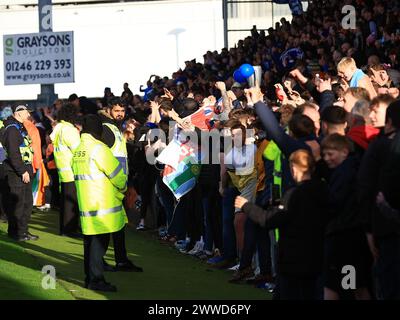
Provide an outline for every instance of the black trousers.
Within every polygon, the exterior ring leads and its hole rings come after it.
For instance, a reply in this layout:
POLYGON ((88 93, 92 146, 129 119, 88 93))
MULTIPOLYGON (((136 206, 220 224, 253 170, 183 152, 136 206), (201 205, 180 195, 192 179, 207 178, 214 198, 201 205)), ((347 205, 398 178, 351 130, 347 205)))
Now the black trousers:
POLYGON ((100 280, 104 280, 104 275, 103 258, 107 250, 108 245, 110 237, 109 233, 104 234, 94 235, 84 235, 84 264, 85 280, 87 283, 91 282, 95 282, 100 280))
POLYGON ((8 235, 13 237, 18 236, 23 236, 28 230, 28 224, 30 220, 33 206, 32 185, 31 183, 23 183, 22 177, 18 175, 11 169, 6 169, 5 172, 6 196, 7 203, 6 208, 6 212, 8 220, 8 235))
POLYGON ((246 267, 251 266, 252 262, 253 255, 257 250, 259 261, 259 265, 261 274, 272 274, 271 246, 268 230, 255 223, 251 219, 247 219, 245 225, 244 245, 240 262, 240 268, 242 269, 246 267))
POLYGON ((377 278, 377 289, 379 298, 385 300, 400 300, 400 236, 396 235, 390 235, 392 236, 381 237, 377 238, 377 245, 379 252, 379 256, 376 264, 374 268, 374 272, 377 278))
POLYGON ((184 210, 184 215, 185 227, 188 237, 190 237, 190 242, 189 247, 192 248, 195 244, 200 239, 203 234, 204 227, 203 224, 204 219, 203 218, 202 195, 202 191, 200 186, 197 183, 196 186, 190 191, 180 199, 179 205, 182 210, 184 210))
POLYGON ((204 217, 205 223, 203 223, 204 227, 203 235, 206 243, 212 247, 210 248, 206 248, 206 250, 210 249, 211 252, 213 243, 216 248, 222 249, 222 216, 221 199, 218 188, 218 184, 210 183, 209 184, 202 182, 198 182, 199 186, 201 189, 201 194, 202 200, 201 202, 203 211, 205 215, 204 217))
MULTIPOLYGON (((279 300, 318 300, 318 275, 286 275, 278 274, 278 281, 276 290, 276 294, 279 296, 279 300)), ((275 296, 274 299, 278 299, 275 296)))
MULTIPOLYGON (((122 228, 122 229, 118 231, 111 234, 112 236, 114 247, 115 263, 120 263, 127 262, 128 259, 127 256, 126 248, 125 243, 125 227, 122 228)), ((108 243, 107 246, 108 248, 108 243)))
POLYGON ((50 185, 48 189, 49 197, 49 201, 46 200, 46 203, 50 203, 51 207, 54 208, 60 208, 60 197, 59 182, 59 178, 58 173, 56 169, 47 169, 48 173, 51 179, 51 181, 50 185))
POLYGON ((61 192, 60 215, 60 219, 59 223, 60 229, 60 234, 77 232, 79 228, 79 211, 77 199, 77 193, 75 185, 75 182, 70 182, 66 183, 62 182, 61 185, 61 192))
POLYGON ((153 197, 152 197, 155 185, 157 179, 157 175, 159 175, 159 172, 155 169, 152 167, 148 167, 150 168, 146 168, 141 179, 140 178, 141 184, 139 190, 137 190, 141 197, 141 201, 140 216, 141 219, 145 219, 148 207, 150 206, 153 199, 153 197))

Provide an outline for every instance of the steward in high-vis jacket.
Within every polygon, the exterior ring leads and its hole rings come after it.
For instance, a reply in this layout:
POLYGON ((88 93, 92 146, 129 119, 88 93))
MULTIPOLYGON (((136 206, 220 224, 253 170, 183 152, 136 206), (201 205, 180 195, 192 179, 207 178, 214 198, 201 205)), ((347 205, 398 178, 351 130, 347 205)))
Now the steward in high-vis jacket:
MULTIPOLYGON (((104 143, 110 148, 113 155, 119 161, 128 181, 128 157, 126 144, 126 140, 122 134, 121 129, 125 116, 125 107, 122 101, 119 97, 113 97, 107 101, 107 110, 98 112, 103 123, 103 130, 101 140, 104 143)), ((127 256, 125 242, 125 227, 120 230, 112 234, 112 237, 114 245, 114 252, 117 271, 128 271, 141 272, 144 270, 141 267, 137 266, 130 261, 127 256)), ((105 263, 105 267, 108 270, 113 270, 114 268, 105 263)))
POLYGON ((123 204, 124 194, 127 188, 127 178, 120 163, 113 155, 110 149, 100 141, 102 130, 102 123, 98 115, 88 115, 84 118, 81 141, 73 156, 72 166, 77 192, 80 218, 84 242, 85 285, 88 289, 103 291, 116 291, 116 287, 106 282, 103 275, 104 270, 103 259, 108 246, 111 233, 117 232, 124 228, 127 219, 123 204))
POLYGON ((57 115, 58 123, 54 128, 52 134, 50 135, 54 148, 54 157, 58 173, 61 186, 60 219, 59 231, 61 235, 75 236, 79 228, 79 221, 78 208, 74 178, 71 165, 72 165, 73 152, 78 146, 80 142, 80 137, 78 129, 74 125, 77 114, 77 110, 75 106, 71 104, 67 104, 62 106, 57 115))
POLYGON ((33 235, 28 232, 28 224, 30 220, 33 205, 32 186, 31 182, 33 178, 32 159, 33 161, 33 151, 31 145, 31 140, 22 123, 30 117, 28 107, 24 105, 17 105, 12 107, 13 115, 4 122, 5 129, 3 135, 2 142, 5 152, 5 159, 3 164, 6 186, 7 187, 5 200, 7 201, 5 208, 7 208, 8 228, 8 236, 18 241, 37 240, 38 236, 33 235))

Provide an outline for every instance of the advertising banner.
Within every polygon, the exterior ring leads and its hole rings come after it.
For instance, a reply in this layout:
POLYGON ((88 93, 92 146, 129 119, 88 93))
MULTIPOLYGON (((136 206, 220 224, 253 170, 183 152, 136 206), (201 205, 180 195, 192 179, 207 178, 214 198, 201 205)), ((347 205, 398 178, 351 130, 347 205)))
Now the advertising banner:
POLYGON ((32 84, 44 84, 65 83, 74 82, 74 62, 73 32, 49 32, 25 34, 3 35, 4 69, 4 84, 9 85, 32 84))

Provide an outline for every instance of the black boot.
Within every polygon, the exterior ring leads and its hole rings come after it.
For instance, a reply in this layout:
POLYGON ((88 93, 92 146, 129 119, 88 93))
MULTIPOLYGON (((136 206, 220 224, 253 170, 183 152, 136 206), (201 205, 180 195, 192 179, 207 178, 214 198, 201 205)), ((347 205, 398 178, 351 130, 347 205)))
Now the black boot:
POLYGON ((116 292, 117 290, 116 286, 113 285, 109 283, 104 280, 100 280, 98 281, 92 281, 87 284, 87 288, 91 290, 97 291, 110 292, 116 292))
POLYGON ((129 260, 125 261, 127 262, 117 263, 116 266, 116 271, 129 272, 143 272, 143 268, 139 267, 134 264, 129 260))
POLYGON ((105 272, 114 272, 116 271, 116 267, 113 266, 109 264, 103 259, 103 268, 105 272))

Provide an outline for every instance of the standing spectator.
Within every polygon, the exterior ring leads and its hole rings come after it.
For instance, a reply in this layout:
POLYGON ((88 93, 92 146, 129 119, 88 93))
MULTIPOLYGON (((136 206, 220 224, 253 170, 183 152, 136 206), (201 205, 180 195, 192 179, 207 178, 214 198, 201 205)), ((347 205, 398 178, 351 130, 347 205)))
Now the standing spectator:
MULTIPOLYGON (((244 237, 244 246, 241 257, 239 269, 234 274, 230 280, 230 282, 238 282, 254 274, 251 266, 254 253, 258 253, 258 260, 260 272, 254 279, 252 282, 256 285, 263 284, 272 280, 270 240, 268 230, 255 223, 250 219, 246 219, 244 237)), ((257 151, 256 158, 258 182, 257 187, 256 204, 262 208, 266 208, 270 195, 270 184, 266 182, 265 164, 263 160, 263 155, 269 142, 263 139, 262 139, 261 141, 257 140, 257 151)))
POLYGON ((46 144, 47 146, 45 152, 45 162, 47 171, 50 177, 50 207, 56 209, 60 210, 60 194, 59 189, 60 185, 59 182, 59 177, 54 157, 54 147, 50 138, 50 134, 46 134, 46 144))
POLYGON ((323 259, 323 247, 324 231, 327 219, 328 188, 324 182, 311 178, 315 167, 315 162, 309 151, 303 150, 296 150, 289 158, 292 175, 297 184, 285 193, 279 206, 275 206, 264 210, 241 197, 236 197, 235 206, 241 208, 253 221, 269 229, 280 228, 278 268, 278 292, 280 300, 315 300, 321 296, 320 292, 322 288, 318 288, 318 280, 322 273, 323 259))
POLYGON ((341 107, 337 106, 332 106, 327 108, 322 112, 321 117, 321 126, 323 135, 326 136, 336 133, 344 136, 346 134, 347 122, 347 113, 345 109, 341 107))
POLYGON ((369 101, 371 100, 368 93, 366 89, 359 87, 355 87, 351 88, 348 88, 345 92, 343 98, 344 105, 343 106, 346 112, 350 113, 355 104, 358 100, 364 100, 369 101))
POLYGON ((367 232, 369 246, 375 262, 374 271, 377 281, 377 295, 379 299, 398 299, 400 295, 400 289, 399 242, 399 231, 395 224, 386 216, 379 211, 376 205, 376 199, 379 191, 384 191, 384 196, 392 207, 398 210, 399 206, 398 197, 398 180, 395 178, 398 177, 397 164, 391 163, 391 159, 396 159, 394 151, 392 147, 393 142, 400 128, 400 124, 399 101, 395 101, 388 106, 386 113, 385 126, 383 132, 376 140, 371 143, 364 156, 358 174, 358 198, 360 205, 360 210, 363 214, 367 232))
MULTIPOLYGON (((77 94, 74 93, 72 94, 68 97, 68 103, 74 106, 75 106, 75 107, 77 111, 77 113, 80 113, 81 109, 80 111, 80 100, 77 94)), ((60 107, 60 110, 58 112, 62 109, 60 107)))
POLYGON ((351 113, 349 117, 349 130, 347 136, 354 142, 355 152, 358 156, 360 160, 371 141, 372 141, 376 138, 380 131, 372 125, 369 117, 370 111, 370 105, 368 101, 363 100, 359 100, 353 108, 351 113))
POLYGON ((338 134, 332 134, 325 138, 321 145, 323 154, 323 158, 327 165, 332 171, 328 181, 329 189, 329 222, 327 226, 325 240, 324 285, 324 300, 337 300, 345 294, 342 285, 343 273, 342 275, 342 268, 347 265, 353 266, 357 272, 355 287, 350 293, 354 294, 354 298, 362 300, 369 300, 371 295, 367 288, 369 285, 369 271, 372 264, 363 227, 363 223, 356 199, 356 181, 358 166, 358 159, 352 153, 352 145, 348 138, 338 134))
MULTIPOLYGON (((230 130, 232 137, 233 146, 224 159, 224 163, 226 170, 226 176, 222 178, 222 188, 230 189, 229 191, 221 190, 221 192, 226 192, 229 194, 239 194, 251 202, 255 202, 257 182, 257 171, 255 166, 256 146, 252 143, 246 144, 246 127, 240 123, 236 122, 231 125, 230 130)), ((236 237, 236 247, 237 251, 241 257, 244 242, 244 229, 246 217, 243 213, 240 208, 235 208, 233 213, 230 209, 233 204, 230 197, 224 195, 223 205, 224 215, 224 228, 228 228, 229 220, 233 221, 236 237)), ((228 267, 230 259, 234 259, 237 253, 232 251, 228 257, 228 252, 224 252, 226 259, 225 263, 218 264, 219 267, 228 267)), ((223 247, 227 246, 226 245, 226 240, 223 247)))
POLYGON ((104 90, 104 95, 102 99, 102 103, 103 107, 106 107, 108 103, 108 100, 114 97, 114 95, 111 90, 111 88, 107 87, 104 90))
POLYGON ((383 130, 384 126, 385 126, 386 112, 387 108, 394 100, 391 96, 387 95, 379 95, 379 96, 373 99, 370 104, 370 109, 371 109, 369 117, 374 127, 383 130))
POLYGON ((123 92, 121 94, 121 99, 126 103, 124 104, 128 104, 132 101, 133 97, 133 94, 129 87, 129 85, 128 83, 124 83, 123 88, 123 92))

